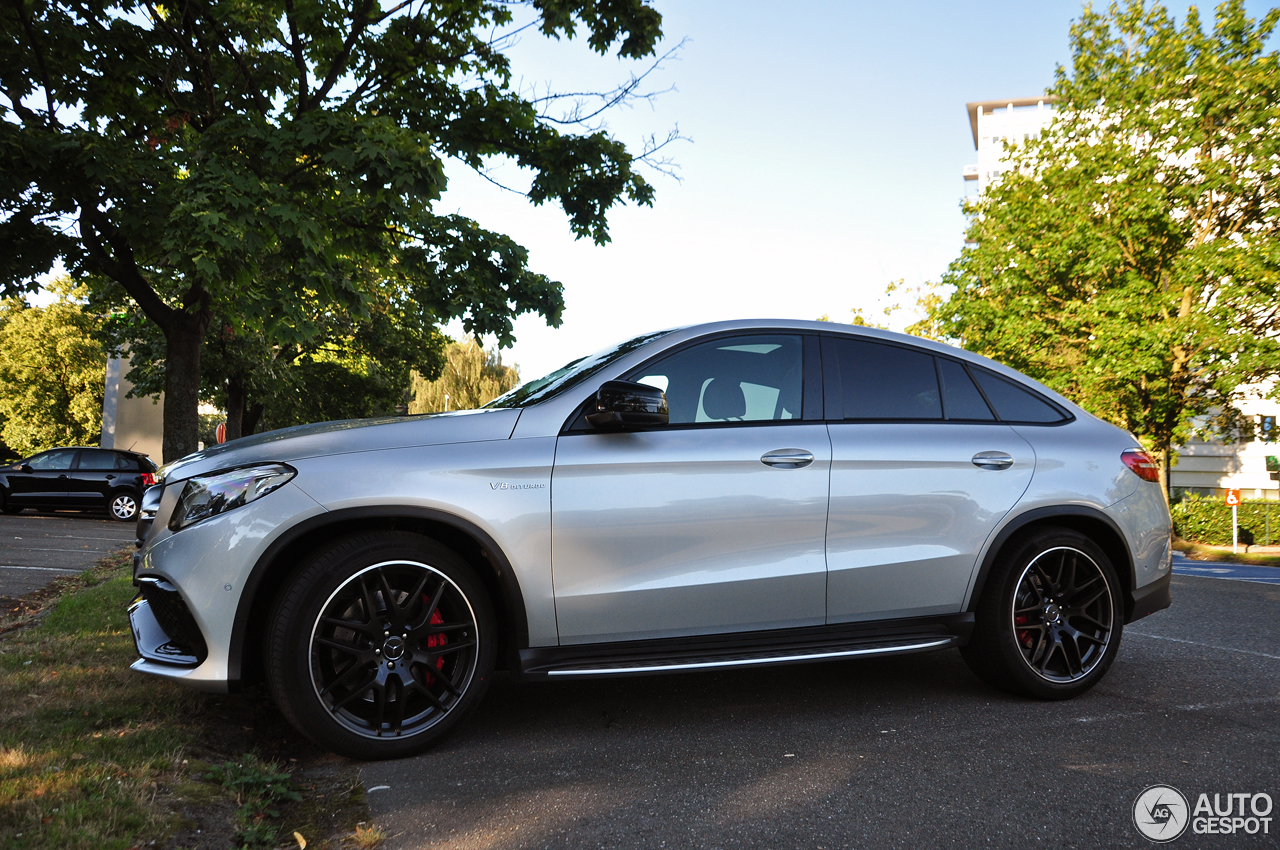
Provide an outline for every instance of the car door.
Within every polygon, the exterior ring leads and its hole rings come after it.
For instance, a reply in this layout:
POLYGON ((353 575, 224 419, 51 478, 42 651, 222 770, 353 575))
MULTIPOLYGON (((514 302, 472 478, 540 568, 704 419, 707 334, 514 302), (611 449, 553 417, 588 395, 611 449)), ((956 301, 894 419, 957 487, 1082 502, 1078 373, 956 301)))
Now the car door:
POLYGON ((77 449, 59 449, 42 453, 24 461, 33 470, 28 473, 18 472, 9 476, 11 491, 9 500, 12 504, 33 507, 55 509, 67 506, 71 469, 77 453, 77 449))
POLYGON ((116 471, 118 456, 113 452, 100 449, 82 449, 71 473, 68 490, 68 503, 77 507, 98 508, 105 506, 107 493, 115 486, 117 477, 122 473, 116 471))
POLYGON ((1011 427, 998 421, 962 363, 909 346, 852 338, 823 337, 828 423, 833 449, 827 552, 828 567, 827 616, 830 623, 959 613, 982 544, 1029 486, 1034 467, 1034 450, 1011 427))
POLYGON ((818 341, 798 334, 737 334, 691 344, 626 377, 665 390, 670 408, 670 425, 649 430, 614 433, 594 432, 581 417, 558 439, 552 479, 553 578, 559 636, 561 644, 671 637, 823 624, 825 617, 825 536, 830 442, 821 418, 818 341))

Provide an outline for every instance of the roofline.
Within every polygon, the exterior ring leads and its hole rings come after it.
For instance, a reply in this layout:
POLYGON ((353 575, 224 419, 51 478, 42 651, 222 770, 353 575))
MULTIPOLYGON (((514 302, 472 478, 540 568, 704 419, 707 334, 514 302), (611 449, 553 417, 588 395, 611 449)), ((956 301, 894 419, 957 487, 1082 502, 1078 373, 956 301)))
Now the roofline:
POLYGON ((984 112, 1011 105, 1016 107, 1036 105, 1041 102, 1048 103, 1055 103, 1059 100, 1056 96, 1047 94, 1039 96, 971 102, 966 104, 969 117, 975 150, 978 150, 978 130, 977 111, 979 107, 983 108, 984 112))
POLYGON ((710 333, 745 330, 767 333, 771 330, 785 330, 861 336, 932 351, 937 354, 969 362, 1034 389, 1052 399, 1076 415, 1093 416, 1076 403, 1024 373, 984 356, 950 344, 912 335, 879 328, 828 321, 761 318, 763 319, 729 320, 673 328, 662 337, 639 349, 617 363, 626 365, 619 374, 653 356, 652 345, 671 347, 710 333))

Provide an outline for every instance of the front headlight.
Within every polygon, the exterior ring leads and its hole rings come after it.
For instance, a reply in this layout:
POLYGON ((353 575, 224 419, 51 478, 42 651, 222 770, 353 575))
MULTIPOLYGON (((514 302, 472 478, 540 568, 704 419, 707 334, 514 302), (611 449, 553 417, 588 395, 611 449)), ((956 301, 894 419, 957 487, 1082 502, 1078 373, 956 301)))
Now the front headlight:
POLYGON ((283 464, 267 464, 240 468, 216 474, 191 478, 186 483, 168 525, 171 531, 175 532, 192 524, 252 502, 283 486, 297 474, 295 470, 283 464))

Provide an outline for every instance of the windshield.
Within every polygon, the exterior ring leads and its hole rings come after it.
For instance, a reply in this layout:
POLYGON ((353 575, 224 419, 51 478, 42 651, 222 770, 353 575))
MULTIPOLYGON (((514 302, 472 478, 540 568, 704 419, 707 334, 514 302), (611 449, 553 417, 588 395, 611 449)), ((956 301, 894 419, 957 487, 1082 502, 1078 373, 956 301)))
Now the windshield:
POLYGON ((565 366, 543 377, 520 386, 484 405, 483 408, 519 408, 547 400, 580 383, 603 368, 644 345, 671 332, 671 329, 639 336, 594 354, 572 361, 565 366))

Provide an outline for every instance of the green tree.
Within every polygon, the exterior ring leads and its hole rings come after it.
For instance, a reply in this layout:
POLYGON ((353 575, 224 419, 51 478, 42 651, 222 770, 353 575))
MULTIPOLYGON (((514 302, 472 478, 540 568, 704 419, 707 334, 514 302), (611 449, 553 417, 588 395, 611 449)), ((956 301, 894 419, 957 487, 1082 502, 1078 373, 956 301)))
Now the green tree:
POLYGON ((77 292, 64 279, 52 287, 59 299, 45 307, 31 307, 16 297, 0 302, 0 418, 4 443, 22 455, 64 445, 97 445, 100 439, 105 380, 106 353, 97 337, 99 319, 85 310, 77 292))
MULTIPOLYGON (((561 285, 529 270, 523 247, 463 216, 435 214, 433 206, 445 184, 443 162, 449 157, 481 170, 492 157, 507 157, 532 175, 527 194, 532 203, 559 202, 576 236, 608 241, 606 214, 618 202, 652 203, 653 192, 624 144, 588 124, 592 110, 555 111, 558 100, 519 92, 504 48, 512 43, 515 4, 493 0, 336 4, 305 0, 164 5, 126 0, 91 3, 53 0, 0 7, 0 176, 0 283, 9 293, 28 288, 60 258, 73 273, 124 292, 165 336, 165 457, 171 460, 196 448, 202 348, 214 319, 231 319, 275 345, 306 342, 320 333, 312 307, 364 319, 378 287, 392 287, 397 304, 418 304, 435 324, 460 317, 468 333, 491 334, 509 345, 513 316, 532 311, 558 325, 562 308, 561 285)), ((662 17, 641 0, 530 0, 525 6, 544 36, 569 38, 582 29, 592 50, 635 58, 653 54, 662 17)), ((613 100, 635 94, 635 78, 613 100)))
POLYGON ((519 385, 519 376, 516 368, 504 365, 500 353, 486 350, 472 338, 459 342, 450 342, 445 351, 446 362, 438 378, 429 381, 415 371, 412 384, 412 401, 409 407, 410 413, 423 413, 475 409, 519 385))
POLYGON ((1008 151, 1013 168, 969 206, 968 246, 942 281, 955 291, 932 310, 926 322, 965 347, 1023 370, 1099 415, 1133 431, 1157 456, 1166 479, 1172 447, 1184 438, 1190 416, 1230 408, 1238 385, 1276 374, 1280 359, 1277 343, 1280 275, 1280 69, 1276 53, 1263 50, 1280 17, 1274 8, 1258 23, 1246 17, 1241 0, 1230 0, 1219 7, 1213 32, 1205 32, 1193 6, 1179 28, 1163 7, 1132 0, 1101 14, 1087 7, 1071 30, 1072 72, 1060 67, 1051 94, 1058 96, 1056 119, 1044 134, 1008 151))

